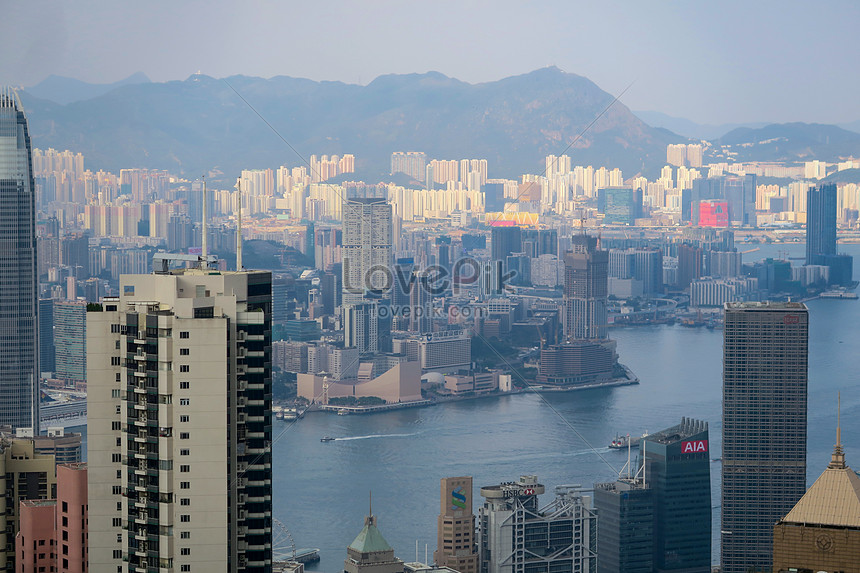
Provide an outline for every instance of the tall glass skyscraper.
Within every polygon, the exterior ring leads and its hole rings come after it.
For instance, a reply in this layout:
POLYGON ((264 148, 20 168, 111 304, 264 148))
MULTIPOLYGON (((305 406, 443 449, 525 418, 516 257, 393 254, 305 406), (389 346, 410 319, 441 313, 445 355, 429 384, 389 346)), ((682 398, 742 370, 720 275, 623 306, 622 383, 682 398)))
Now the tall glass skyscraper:
POLYGON ((0 424, 14 427, 31 427, 38 431, 38 315, 35 222, 35 186, 32 167, 32 153, 27 121, 20 102, 15 92, 5 88, 0 91, 0 424))
POLYGON ((835 184, 828 184, 815 187, 810 187, 807 194, 806 261, 806 265, 814 265, 825 264, 825 256, 836 255, 837 243, 837 188, 835 184))
POLYGON ((808 311, 803 303, 744 302, 726 304, 724 338, 721 563, 723 573, 745 573, 750 570, 769 571, 771 566, 774 524, 788 513, 806 491, 808 326, 808 311))

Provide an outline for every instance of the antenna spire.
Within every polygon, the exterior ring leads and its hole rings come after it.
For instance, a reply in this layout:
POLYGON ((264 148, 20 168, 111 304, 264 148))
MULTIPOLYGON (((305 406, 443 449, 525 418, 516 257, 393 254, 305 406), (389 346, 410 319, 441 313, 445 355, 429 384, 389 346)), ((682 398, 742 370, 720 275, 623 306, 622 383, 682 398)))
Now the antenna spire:
POLYGON ((828 469, 845 469, 846 467, 844 451, 841 442, 841 392, 839 392, 837 400, 837 437, 832 456, 828 469))

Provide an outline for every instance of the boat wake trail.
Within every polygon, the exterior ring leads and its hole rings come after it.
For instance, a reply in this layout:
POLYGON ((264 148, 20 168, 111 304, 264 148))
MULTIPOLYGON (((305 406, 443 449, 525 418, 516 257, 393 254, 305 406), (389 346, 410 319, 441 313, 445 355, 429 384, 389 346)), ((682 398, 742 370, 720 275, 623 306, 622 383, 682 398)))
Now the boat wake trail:
POLYGON ((393 434, 379 434, 360 436, 343 437, 335 438, 334 441, 345 441, 358 440, 379 438, 396 437, 408 437, 417 435, 421 432, 414 432, 416 433, 393 434))

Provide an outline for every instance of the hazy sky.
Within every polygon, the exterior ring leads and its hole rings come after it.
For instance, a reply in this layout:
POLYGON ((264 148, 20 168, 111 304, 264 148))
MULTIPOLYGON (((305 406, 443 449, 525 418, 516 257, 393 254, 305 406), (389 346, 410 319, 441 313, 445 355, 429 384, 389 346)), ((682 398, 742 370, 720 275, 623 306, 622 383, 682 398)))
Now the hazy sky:
POLYGON ((267 77, 281 75, 366 84, 380 74, 437 71, 471 83, 495 80, 550 65, 588 77, 613 95, 637 80, 621 101, 633 110, 654 110, 704 123, 767 121, 847 122, 860 119, 860 38, 860 3, 852 0, 828 0, 822 3, 783 1, 629 1, 576 2, 569 0, 539 2, 479 1, 296 1, 150 0, 139 2, 108 0, 0 0, 3 30, 0 36, 0 83, 29 86, 54 73, 96 83, 114 82, 140 70, 154 81, 184 79, 198 70, 215 77, 242 74, 267 77))

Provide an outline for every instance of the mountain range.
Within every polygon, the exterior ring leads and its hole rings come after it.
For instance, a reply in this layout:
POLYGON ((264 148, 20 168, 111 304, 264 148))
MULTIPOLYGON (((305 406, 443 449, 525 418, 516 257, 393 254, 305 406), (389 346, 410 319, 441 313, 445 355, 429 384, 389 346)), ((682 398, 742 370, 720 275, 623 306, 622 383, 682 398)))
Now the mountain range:
MULTIPOLYGON (((231 181, 243 169, 304 165, 310 155, 352 154, 356 155, 356 178, 371 182, 387 179, 392 151, 424 151, 429 159, 487 158, 491 177, 517 177, 523 173, 543 173, 546 155, 570 154, 573 165, 620 167, 627 178, 640 173, 652 178, 666 162, 666 145, 689 140, 663 127, 652 127, 587 78, 550 67, 492 82, 471 84, 437 73, 380 76, 366 86, 279 76, 268 79, 240 76, 218 79, 196 74, 183 81, 151 82, 140 73, 113 84, 90 84, 56 76, 22 92, 34 147, 82 151, 89 169, 156 168, 193 178, 205 173, 231 181)), ((748 127, 712 126, 713 135, 723 130, 715 143, 743 158, 799 160, 860 154, 854 138, 860 135, 831 126, 808 124, 779 124, 748 127)), ((664 126, 672 118, 676 129, 689 137, 697 124, 663 115, 642 114, 664 126)))
POLYGON ((371 179, 388 173, 392 151, 424 150, 431 159, 487 158, 492 176, 516 177, 521 173, 543 173, 545 155, 568 153, 575 164, 620 167, 629 176, 664 164, 666 144, 683 141, 678 135, 647 125, 587 78, 547 67, 530 73, 483 84, 470 84, 436 73, 381 76, 365 86, 335 82, 321 82, 281 76, 268 79, 241 76, 219 79, 197 74, 183 81, 123 85, 89 99, 62 104, 22 93, 34 146, 82 151, 90 168, 115 170, 129 166, 167 169, 190 177, 216 169, 234 178, 240 169, 301 165, 309 155, 354 153, 358 171, 371 179), (585 128, 606 110, 590 129, 585 128))
POLYGON ((807 161, 815 159, 831 162, 835 162, 849 157, 860 158, 860 133, 843 129, 834 125, 798 123, 770 124, 760 128, 736 128, 713 142, 714 158, 721 160, 748 161, 807 161))

